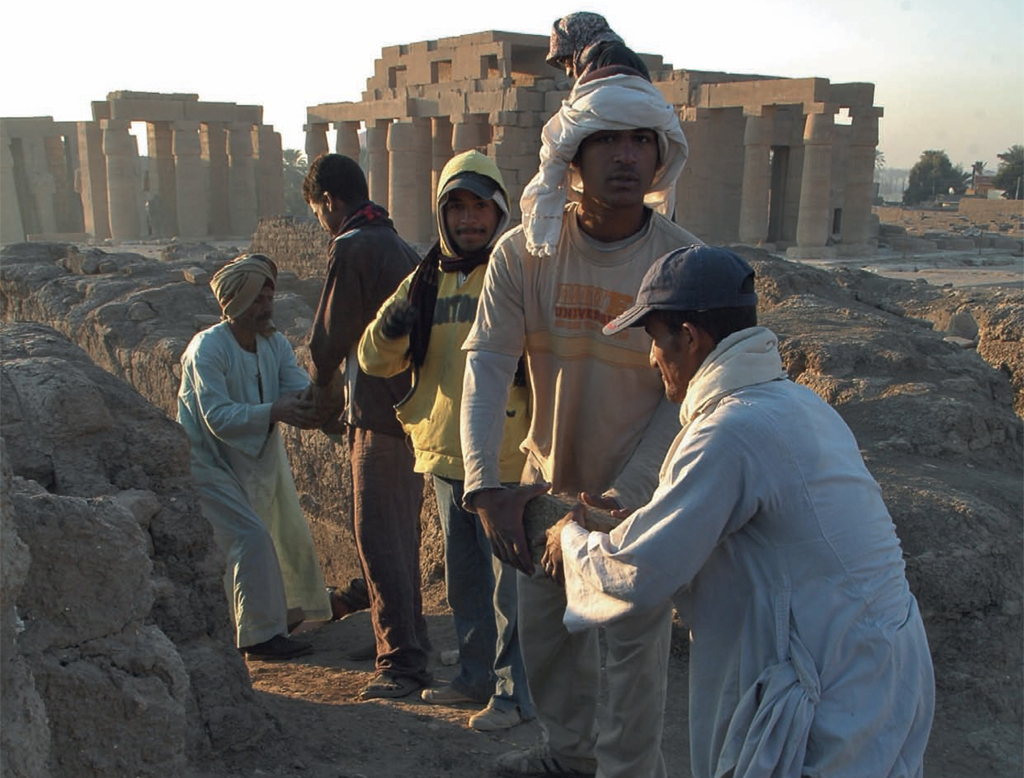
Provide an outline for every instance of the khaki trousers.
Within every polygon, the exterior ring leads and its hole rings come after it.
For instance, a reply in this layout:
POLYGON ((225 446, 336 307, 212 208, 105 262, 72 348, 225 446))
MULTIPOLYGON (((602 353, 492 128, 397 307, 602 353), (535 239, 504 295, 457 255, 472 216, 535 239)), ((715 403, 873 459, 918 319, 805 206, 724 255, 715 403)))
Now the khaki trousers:
POLYGON ((561 622, 566 606, 565 590, 546 577, 519 575, 519 618, 520 640, 529 686, 539 721, 544 726, 553 755, 597 760, 597 778, 666 778, 666 769, 661 749, 671 629, 672 603, 648 612, 635 614, 605 628, 607 700, 600 703, 600 651, 597 629, 571 635, 561 622))

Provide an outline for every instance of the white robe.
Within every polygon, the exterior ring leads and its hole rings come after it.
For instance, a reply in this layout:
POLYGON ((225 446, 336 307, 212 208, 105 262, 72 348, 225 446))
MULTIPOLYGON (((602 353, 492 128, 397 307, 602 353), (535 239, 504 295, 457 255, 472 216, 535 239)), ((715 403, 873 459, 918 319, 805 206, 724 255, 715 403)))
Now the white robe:
POLYGON ((732 334, 711 354, 691 381, 680 412, 683 427, 666 458, 653 499, 609 534, 591 533, 572 523, 561 534, 569 599, 564 622, 571 631, 608 623, 634 610, 655 607, 671 597, 691 632, 690 679, 691 767, 696 778, 920 776, 934 709, 934 676, 922 620, 907 582, 899 541, 877 485, 865 467, 853 435, 837 413, 810 390, 784 379, 774 334, 760 326, 732 334))
POLYGON ((218 544, 226 556, 225 587, 235 615, 238 646, 251 646, 287 632, 287 610, 301 607, 307 620, 329 620, 332 614, 317 553, 299 500, 279 430, 270 426, 270 408, 283 394, 303 390, 309 383, 308 375, 297 365, 292 347, 280 332, 267 337, 257 336, 257 354, 242 350, 225 321, 196 335, 181 358, 182 380, 178 398, 178 418, 191 441, 191 465, 205 517, 211 522, 218 544))

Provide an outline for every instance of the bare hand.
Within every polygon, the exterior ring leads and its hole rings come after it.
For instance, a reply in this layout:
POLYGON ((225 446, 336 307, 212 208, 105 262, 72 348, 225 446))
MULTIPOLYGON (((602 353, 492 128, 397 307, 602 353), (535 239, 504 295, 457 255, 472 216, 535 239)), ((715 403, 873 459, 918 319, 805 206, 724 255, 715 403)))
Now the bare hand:
MULTIPOLYGON (((618 500, 612 497, 601 495, 595 495, 585 492, 581 492, 578 497, 581 502, 588 506, 602 509, 609 512, 614 517, 620 519, 625 519, 635 510, 632 508, 624 508, 618 500)), ((586 527, 593 531, 607 531, 602 529, 598 530, 595 528, 586 527)), ((587 526, 582 521, 580 525, 587 526)))
POLYGON ((476 493, 473 497, 473 508, 477 511, 486 535, 491 542, 494 554, 502 561, 527 574, 532 574, 535 568, 526 534, 523 516, 524 507, 528 501, 550 489, 550 484, 534 484, 498 489, 489 489, 476 493))
MULTIPOLYGON (((314 427, 322 427, 336 424, 339 417, 344 409, 345 403, 344 378, 340 372, 336 371, 329 384, 325 386, 312 384, 308 390, 311 399, 315 405, 317 417, 314 427)), ((338 431, 332 428, 326 431, 338 431)))
POLYGON ((586 527, 586 507, 582 504, 577 504, 561 519, 549 528, 546 532, 546 545, 542 560, 542 567, 547 575, 558 583, 564 585, 565 581, 564 572, 564 563, 561 542, 562 529, 569 523, 576 523, 586 527))
POLYGON ((287 394, 278 399, 271 407, 270 416, 271 423, 280 422, 304 429, 309 429, 317 426, 318 416, 315 402, 301 394, 287 394))

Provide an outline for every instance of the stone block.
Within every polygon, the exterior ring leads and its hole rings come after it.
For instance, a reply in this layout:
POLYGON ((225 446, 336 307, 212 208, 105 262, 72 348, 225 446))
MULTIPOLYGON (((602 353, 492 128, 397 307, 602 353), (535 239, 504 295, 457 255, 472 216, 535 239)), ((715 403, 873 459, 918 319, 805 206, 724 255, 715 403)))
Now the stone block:
POLYGON ((133 122, 138 121, 179 121, 186 118, 186 110, 195 104, 177 100, 155 99, 114 99, 109 101, 110 107, 110 118, 133 122))
POLYGON ((568 92, 558 91, 549 91, 544 94, 544 111, 550 115, 556 113, 561 107, 563 100, 568 96, 568 92))
POLYGON ((501 125, 510 125, 514 126, 518 125, 520 115, 516 112, 497 110, 499 111, 491 111, 488 117, 491 124, 496 126, 501 125))
POLYGON ((183 103, 184 110, 180 120, 197 121, 205 123, 216 122, 230 123, 239 121, 238 107, 235 103, 219 102, 183 103))
POLYGON ((500 110, 502 106, 502 96, 500 92, 476 92, 467 94, 466 99, 467 110, 471 113, 482 114, 490 114, 500 110))
POLYGON ((502 109, 510 111, 540 111, 544 109, 544 95, 542 92, 529 90, 522 88, 514 88, 505 91, 502 96, 502 109))

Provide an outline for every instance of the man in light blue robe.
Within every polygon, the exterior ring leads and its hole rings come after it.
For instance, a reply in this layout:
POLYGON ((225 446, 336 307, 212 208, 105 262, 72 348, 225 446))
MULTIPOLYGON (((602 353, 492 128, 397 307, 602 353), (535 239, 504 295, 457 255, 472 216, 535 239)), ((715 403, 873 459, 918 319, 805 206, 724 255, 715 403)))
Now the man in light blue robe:
POLYGON ((566 628, 572 631, 609 623, 672 600, 690 631, 690 765, 695 778, 901 778, 920 777, 935 705, 933 668, 921 615, 907 581, 899 540, 876 483, 865 466, 853 435, 838 414, 812 391, 789 380, 782 367, 776 335, 757 325, 753 269, 728 250, 694 246, 669 253, 655 264, 644 279, 635 305, 603 328, 611 336, 630 326, 643 326, 652 339, 650 362, 660 372, 668 399, 679 404, 682 428, 664 460, 654 497, 609 533, 587 531, 585 511, 579 506, 549 531, 544 567, 567 588, 566 628))
POLYGON ((223 311, 223 322, 195 335, 181 358, 182 377, 178 398, 178 419, 191 441, 191 467, 203 509, 226 560, 225 587, 235 620, 237 645, 251 659, 284 660, 311 652, 310 643, 288 637, 288 610, 301 609, 305 620, 331 620, 331 605, 308 524, 300 505, 277 422, 304 428, 316 427, 318 420, 313 401, 306 396, 310 377, 297 364, 291 344, 273 327, 272 314, 277 268, 269 258, 256 254, 235 258, 214 276, 211 285, 223 311))

